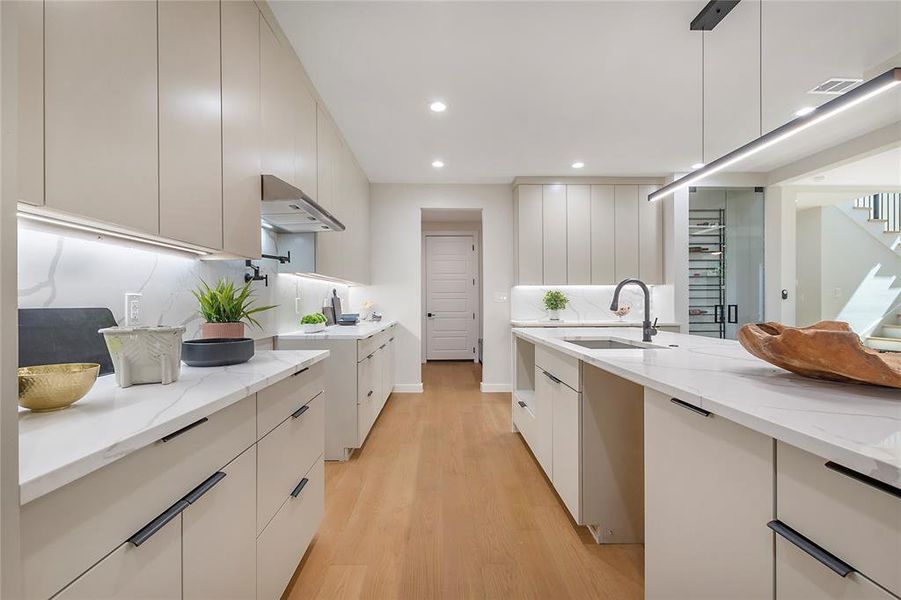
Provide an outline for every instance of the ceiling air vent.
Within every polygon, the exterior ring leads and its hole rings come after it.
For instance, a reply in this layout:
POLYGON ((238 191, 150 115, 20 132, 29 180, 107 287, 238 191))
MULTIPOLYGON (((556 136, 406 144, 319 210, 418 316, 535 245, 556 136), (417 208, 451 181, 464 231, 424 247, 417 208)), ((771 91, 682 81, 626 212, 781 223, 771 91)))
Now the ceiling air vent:
POLYGON ((816 94, 838 95, 842 94, 855 87, 862 82, 862 79, 852 78, 831 78, 812 89, 807 93, 816 94))

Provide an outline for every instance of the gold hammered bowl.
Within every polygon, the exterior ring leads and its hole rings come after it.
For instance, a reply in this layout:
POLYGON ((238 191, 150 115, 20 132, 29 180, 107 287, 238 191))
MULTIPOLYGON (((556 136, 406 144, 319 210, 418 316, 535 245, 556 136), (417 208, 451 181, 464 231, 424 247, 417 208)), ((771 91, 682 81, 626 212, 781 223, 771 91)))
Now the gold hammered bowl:
POLYGON ((45 412, 57 410, 67 407, 83 397, 91 389, 99 373, 100 365, 95 363, 69 363, 61 364, 20 367, 18 371, 18 399, 20 406, 36 412, 45 412))

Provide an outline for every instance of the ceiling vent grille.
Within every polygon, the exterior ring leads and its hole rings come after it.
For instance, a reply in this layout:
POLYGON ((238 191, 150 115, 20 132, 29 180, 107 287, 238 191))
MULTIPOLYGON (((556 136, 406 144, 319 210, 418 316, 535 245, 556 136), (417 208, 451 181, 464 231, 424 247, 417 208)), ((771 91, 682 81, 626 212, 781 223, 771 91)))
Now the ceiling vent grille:
POLYGON ((807 93, 816 94, 840 95, 855 87, 862 82, 862 79, 850 78, 831 78, 812 89, 807 93))

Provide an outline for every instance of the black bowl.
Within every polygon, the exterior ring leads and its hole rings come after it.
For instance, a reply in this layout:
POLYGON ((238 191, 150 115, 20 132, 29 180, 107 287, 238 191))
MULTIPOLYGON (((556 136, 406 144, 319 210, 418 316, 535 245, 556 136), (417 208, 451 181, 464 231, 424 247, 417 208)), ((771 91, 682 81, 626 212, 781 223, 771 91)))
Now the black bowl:
POLYGON ((212 338, 204 339, 187 340, 182 342, 182 361, 190 366, 201 367, 210 367, 231 365, 247 362, 254 354, 254 340, 250 338, 212 338))

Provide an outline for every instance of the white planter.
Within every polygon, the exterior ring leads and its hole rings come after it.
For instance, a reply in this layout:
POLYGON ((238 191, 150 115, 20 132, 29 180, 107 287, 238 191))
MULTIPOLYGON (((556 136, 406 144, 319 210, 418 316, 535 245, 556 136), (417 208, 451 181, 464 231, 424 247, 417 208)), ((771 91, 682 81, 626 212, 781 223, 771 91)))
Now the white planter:
POLYGON ((180 374, 181 346, 184 327, 115 327, 98 330, 103 334, 113 363, 117 384, 124 388, 135 384, 156 383, 168 384, 177 380, 180 374))
POLYGON ((313 324, 301 324, 301 331, 308 334, 320 332, 324 331, 326 327, 326 323, 317 323, 313 324))
POLYGON ((558 310, 548 310, 548 315, 550 320, 555 321, 559 321, 560 319, 560 311, 558 310))

